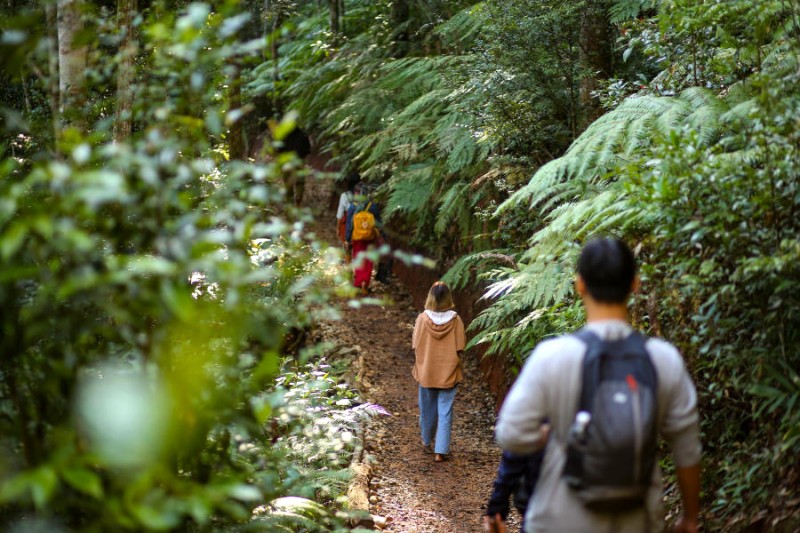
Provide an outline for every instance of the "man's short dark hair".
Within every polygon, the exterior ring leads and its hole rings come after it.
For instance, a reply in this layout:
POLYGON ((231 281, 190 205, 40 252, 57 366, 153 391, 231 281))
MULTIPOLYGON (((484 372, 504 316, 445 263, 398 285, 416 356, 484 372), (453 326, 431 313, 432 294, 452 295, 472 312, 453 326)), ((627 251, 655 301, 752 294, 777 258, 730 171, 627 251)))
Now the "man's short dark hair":
POLYGON ((359 182, 361 178, 357 172, 349 172, 344 179, 344 183, 347 191, 352 191, 359 182))
POLYGON ((597 301, 607 303, 626 303, 630 293, 632 284, 636 274, 636 264, 633 252, 622 240, 614 238, 600 238, 591 241, 585 245, 578 260, 577 270, 584 281, 590 295, 597 301))

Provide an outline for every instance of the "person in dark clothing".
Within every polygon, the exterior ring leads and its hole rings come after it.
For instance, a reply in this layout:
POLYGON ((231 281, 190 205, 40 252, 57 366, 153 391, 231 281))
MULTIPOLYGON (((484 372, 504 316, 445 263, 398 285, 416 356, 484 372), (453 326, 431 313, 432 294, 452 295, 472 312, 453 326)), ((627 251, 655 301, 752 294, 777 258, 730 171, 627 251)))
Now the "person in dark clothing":
MULTIPOLYGON (((299 160, 304 160, 311 153, 312 149, 310 138, 304 131, 299 128, 295 128, 284 138, 280 141, 276 143, 276 153, 280 154, 293 152, 299 160)), ((303 198, 305 182, 305 177, 302 173, 292 172, 282 173, 282 175, 287 192, 288 199, 296 206, 300 206, 303 198)))
POLYGON ((540 470, 544 453, 544 449, 529 455, 519 455, 507 451, 503 452, 492 492, 487 505, 486 515, 484 517, 484 531, 491 533, 506 533, 505 523, 510 510, 509 499, 513 494, 515 507, 524 518, 529 500, 533 494, 540 470))

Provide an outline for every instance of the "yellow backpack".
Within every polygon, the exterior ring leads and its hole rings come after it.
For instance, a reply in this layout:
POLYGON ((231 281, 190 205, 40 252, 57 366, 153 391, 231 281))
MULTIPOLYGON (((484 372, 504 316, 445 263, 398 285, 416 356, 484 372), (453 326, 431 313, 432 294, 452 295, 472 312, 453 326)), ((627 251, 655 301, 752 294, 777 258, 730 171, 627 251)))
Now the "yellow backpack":
POLYGON ((371 201, 362 210, 355 213, 353 217, 353 221, 352 240, 371 240, 374 238, 375 224, 375 216, 368 210, 371 206, 371 201))

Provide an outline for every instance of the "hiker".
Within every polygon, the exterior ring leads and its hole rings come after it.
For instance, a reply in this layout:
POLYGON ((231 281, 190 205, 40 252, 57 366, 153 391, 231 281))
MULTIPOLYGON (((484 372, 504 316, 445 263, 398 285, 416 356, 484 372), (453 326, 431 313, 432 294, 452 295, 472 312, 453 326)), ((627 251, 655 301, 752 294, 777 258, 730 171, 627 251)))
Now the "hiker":
MULTIPOLYGON (((275 143, 276 156, 281 154, 294 153, 299 160, 303 161, 311 154, 312 150, 311 138, 301 129, 296 127, 283 138, 275 143)), ((296 206, 301 206, 303 197, 305 185, 305 177, 303 173, 295 171, 293 172, 283 172, 282 177, 285 186, 288 199, 296 206)))
POLYGON ((655 455, 658 433, 666 439, 671 448, 683 505, 675 532, 698 532, 701 447, 695 389, 677 349, 663 340, 647 338, 632 329, 628 321, 627 301, 639 284, 633 252, 621 240, 604 238, 591 241, 583 249, 578 260, 575 286, 586 310, 587 325, 574 334, 543 341, 533 351, 501 407, 496 426, 496 439, 504 450, 524 455, 536 451, 549 439, 540 478, 524 519, 526 533, 573 531, 655 532, 664 530, 661 478, 655 455))
POLYGON ((363 182, 359 182, 355 188, 355 197, 354 201, 347 210, 346 233, 347 248, 351 251, 354 270, 353 286, 360 289, 362 295, 368 295, 374 263, 363 254, 374 244, 381 245, 383 238, 378 228, 380 221, 380 211, 378 205, 370 201, 368 186, 363 182))
POLYGON ((423 450, 427 453, 434 453, 434 462, 441 462, 447 459, 450 449, 453 408, 457 385, 463 378, 461 356, 466 344, 464 324, 456 312, 451 292, 444 282, 438 281, 430 288, 425 304, 425 310, 417 317, 412 336, 412 348, 415 353, 415 363, 412 370, 412 375, 419 384, 418 395, 419 418, 423 450))
MULTIPOLYGON (((509 500, 513 494, 514 506, 524 518, 529 501, 533 494, 539 475, 544 454, 544 448, 532 454, 521 455, 506 451, 503 452, 484 517, 484 532, 489 533, 506 533, 506 523, 510 509, 509 500)), ((524 520, 520 530, 524 532, 524 520)))
POLYGON ((347 226, 347 210, 352 204, 355 198, 355 187, 359 180, 359 175, 356 173, 349 173, 344 179, 344 185, 345 189, 340 196, 336 214, 337 224, 337 236, 340 242, 345 249, 348 263, 350 259, 346 236, 347 226))

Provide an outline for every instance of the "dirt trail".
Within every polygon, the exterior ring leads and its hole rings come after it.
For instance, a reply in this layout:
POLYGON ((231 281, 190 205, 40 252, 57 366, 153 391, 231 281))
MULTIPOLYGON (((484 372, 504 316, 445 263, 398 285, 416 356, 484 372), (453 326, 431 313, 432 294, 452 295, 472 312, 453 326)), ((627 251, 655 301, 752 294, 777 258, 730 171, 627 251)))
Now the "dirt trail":
MULTIPOLYGON (((423 453, 418 426, 417 385, 410 373, 414 358, 410 345, 414 321, 421 309, 415 309, 407 292, 394 277, 389 286, 373 282, 374 296, 387 300, 383 305, 370 305, 346 311, 343 320, 335 325, 335 341, 348 346, 359 346, 363 362, 363 377, 360 387, 367 400, 385 408, 391 415, 376 419, 368 424, 364 438, 365 448, 372 463, 370 486, 370 511, 391 520, 385 531, 415 533, 465 533, 482 531, 482 517, 499 461, 500 451, 493 442, 494 400, 482 380, 475 360, 467 354, 464 361, 465 379, 459 386, 455 402, 450 460, 434 464, 433 456, 423 453)), ((319 221, 331 223, 318 225, 318 233, 328 242, 335 242, 334 223, 335 214, 329 211, 330 183, 315 180, 306 186, 305 203, 313 207, 319 221)), ((508 531, 519 530, 519 518, 513 510, 508 531)))

